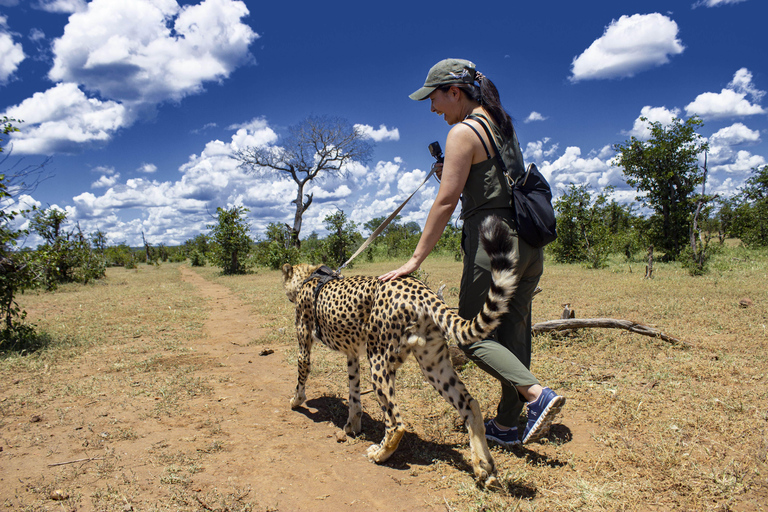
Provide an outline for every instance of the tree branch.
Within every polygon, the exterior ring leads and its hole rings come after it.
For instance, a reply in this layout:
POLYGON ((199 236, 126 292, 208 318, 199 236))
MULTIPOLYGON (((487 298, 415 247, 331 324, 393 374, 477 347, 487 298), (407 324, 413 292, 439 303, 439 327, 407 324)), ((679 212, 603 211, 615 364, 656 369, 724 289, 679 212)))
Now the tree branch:
POLYGON ((614 328, 627 330, 634 333, 652 337, 655 337, 674 344, 679 344, 690 346, 690 344, 686 342, 662 332, 649 326, 626 320, 606 318, 578 319, 572 318, 573 319, 553 320, 537 323, 532 326, 532 332, 536 334, 553 331, 558 331, 581 328, 614 328))

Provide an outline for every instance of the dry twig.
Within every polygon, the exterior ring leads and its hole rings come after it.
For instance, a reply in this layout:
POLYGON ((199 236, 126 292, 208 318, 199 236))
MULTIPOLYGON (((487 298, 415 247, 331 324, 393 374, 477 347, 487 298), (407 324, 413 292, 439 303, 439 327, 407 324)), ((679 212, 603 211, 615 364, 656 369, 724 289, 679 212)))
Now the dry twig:
POLYGON ((48 467, 60 466, 63 465, 72 464, 80 462, 88 462, 98 460, 103 460, 103 458, 99 457, 93 457, 89 458, 85 458, 69 461, 49 464, 48 467))

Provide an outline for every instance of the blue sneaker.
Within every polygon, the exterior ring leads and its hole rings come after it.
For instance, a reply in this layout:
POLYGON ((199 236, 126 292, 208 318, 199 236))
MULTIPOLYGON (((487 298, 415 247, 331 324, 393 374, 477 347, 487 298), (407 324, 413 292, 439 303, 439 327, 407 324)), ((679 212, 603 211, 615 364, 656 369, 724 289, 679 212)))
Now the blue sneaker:
POLYGON ((563 407, 566 401, 565 397, 560 396, 547 387, 542 392, 536 401, 527 404, 528 421, 523 436, 523 444, 535 441, 546 435, 553 420, 563 407))
POLYGON ((494 418, 485 423, 485 433, 486 439, 507 448, 520 444, 517 427, 513 427, 507 430, 501 430, 496 424, 494 418))

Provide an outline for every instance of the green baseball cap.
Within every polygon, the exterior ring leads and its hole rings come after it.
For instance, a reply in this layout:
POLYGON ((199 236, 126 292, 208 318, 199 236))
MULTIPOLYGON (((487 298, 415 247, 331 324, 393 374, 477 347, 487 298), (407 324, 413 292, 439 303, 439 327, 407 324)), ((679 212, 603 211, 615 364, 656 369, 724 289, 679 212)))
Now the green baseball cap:
POLYGON ((426 99, 434 90, 443 85, 458 84, 474 84, 476 74, 475 63, 464 59, 443 59, 432 67, 429 72, 423 87, 408 96, 412 99, 419 101, 426 99))

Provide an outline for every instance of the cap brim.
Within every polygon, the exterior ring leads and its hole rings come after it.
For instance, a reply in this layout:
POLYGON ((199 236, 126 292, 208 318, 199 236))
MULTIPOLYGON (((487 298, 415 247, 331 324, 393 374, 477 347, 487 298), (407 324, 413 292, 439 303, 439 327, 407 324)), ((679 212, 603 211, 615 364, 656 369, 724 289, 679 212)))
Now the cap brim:
POLYGON ((426 85, 408 96, 413 100, 421 101, 426 99, 437 87, 426 87, 426 85))

